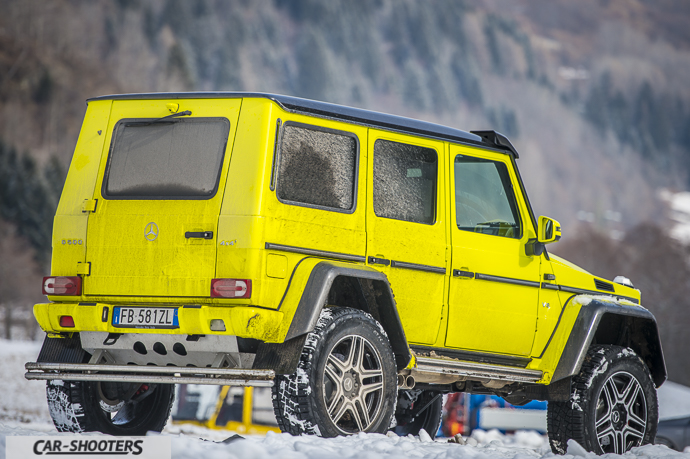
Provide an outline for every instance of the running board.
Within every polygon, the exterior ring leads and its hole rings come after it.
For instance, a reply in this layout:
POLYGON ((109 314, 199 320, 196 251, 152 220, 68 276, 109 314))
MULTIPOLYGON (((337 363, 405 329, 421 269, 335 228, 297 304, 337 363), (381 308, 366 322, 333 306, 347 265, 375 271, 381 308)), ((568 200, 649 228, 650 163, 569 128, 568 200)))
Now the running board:
POLYGON ((30 362, 25 364, 26 373, 24 377, 28 380, 57 380, 148 383, 244 386, 271 387, 276 373, 272 370, 214 368, 141 366, 135 365, 107 365, 87 364, 30 362))
POLYGON ((445 377, 454 376, 465 379, 476 379, 481 380, 486 379, 511 382, 534 383, 542 378, 542 371, 538 370, 532 370, 489 364, 453 360, 422 357, 416 357, 417 367, 411 370, 411 374, 419 373, 418 374, 431 376, 436 375, 445 377))

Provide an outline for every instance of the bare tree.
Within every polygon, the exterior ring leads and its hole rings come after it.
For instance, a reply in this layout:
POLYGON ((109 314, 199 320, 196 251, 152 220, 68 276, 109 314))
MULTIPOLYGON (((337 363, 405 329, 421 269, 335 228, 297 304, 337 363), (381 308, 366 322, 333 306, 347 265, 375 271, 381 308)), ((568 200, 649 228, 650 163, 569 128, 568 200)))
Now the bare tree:
POLYGON ((4 339, 12 339, 16 327, 20 329, 24 338, 34 338, 36 327, 32 312, 34 304, 42 299, 41 288, 42 272, 35 259, 33 250, 27 242, 16 235, 15 229, 12 225, 0 220, 0 271, 0 305, 4 320, 3 329, 4 339))

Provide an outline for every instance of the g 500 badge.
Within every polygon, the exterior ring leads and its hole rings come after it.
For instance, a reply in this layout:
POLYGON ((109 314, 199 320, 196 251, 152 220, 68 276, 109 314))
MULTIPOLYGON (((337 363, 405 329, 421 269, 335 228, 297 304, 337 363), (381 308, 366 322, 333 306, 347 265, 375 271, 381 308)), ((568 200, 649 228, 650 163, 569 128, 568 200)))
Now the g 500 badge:
POLYGON ((49 456, 58 456, 62 459, 78 458, 82 459, 89 458, 102 458, 106 456, 116 456, 135 457, 139 459, 171 458, 171 438, 164 436, 138 437, 117 437, 89 436, 31 436, 27 437, 17 436, 7 436, 6 441, 6 459, 14 459, 49 456))

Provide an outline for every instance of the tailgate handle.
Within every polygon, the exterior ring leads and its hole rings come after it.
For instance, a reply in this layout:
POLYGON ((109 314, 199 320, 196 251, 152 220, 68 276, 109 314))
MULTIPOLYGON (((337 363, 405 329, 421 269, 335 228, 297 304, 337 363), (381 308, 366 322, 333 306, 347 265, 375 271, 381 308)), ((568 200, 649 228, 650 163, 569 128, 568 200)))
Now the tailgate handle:
POLYGON ((212 239, 213 237, 213 232, 211 231, 205 231, 203 232, 186 232, 185 235, 186 238, 195 238, 212 239))

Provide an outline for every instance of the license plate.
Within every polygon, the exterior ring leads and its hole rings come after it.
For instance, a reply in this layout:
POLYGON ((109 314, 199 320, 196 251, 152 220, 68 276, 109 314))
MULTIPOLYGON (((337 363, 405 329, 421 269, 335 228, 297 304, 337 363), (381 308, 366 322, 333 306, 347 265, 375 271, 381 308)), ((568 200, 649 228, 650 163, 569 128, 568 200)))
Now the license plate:
POLYGON ((178 313, 178 308, 130 307, 114 307, 112 321, 113 326, 119 327, 142 328, 179 328, 178 313))

